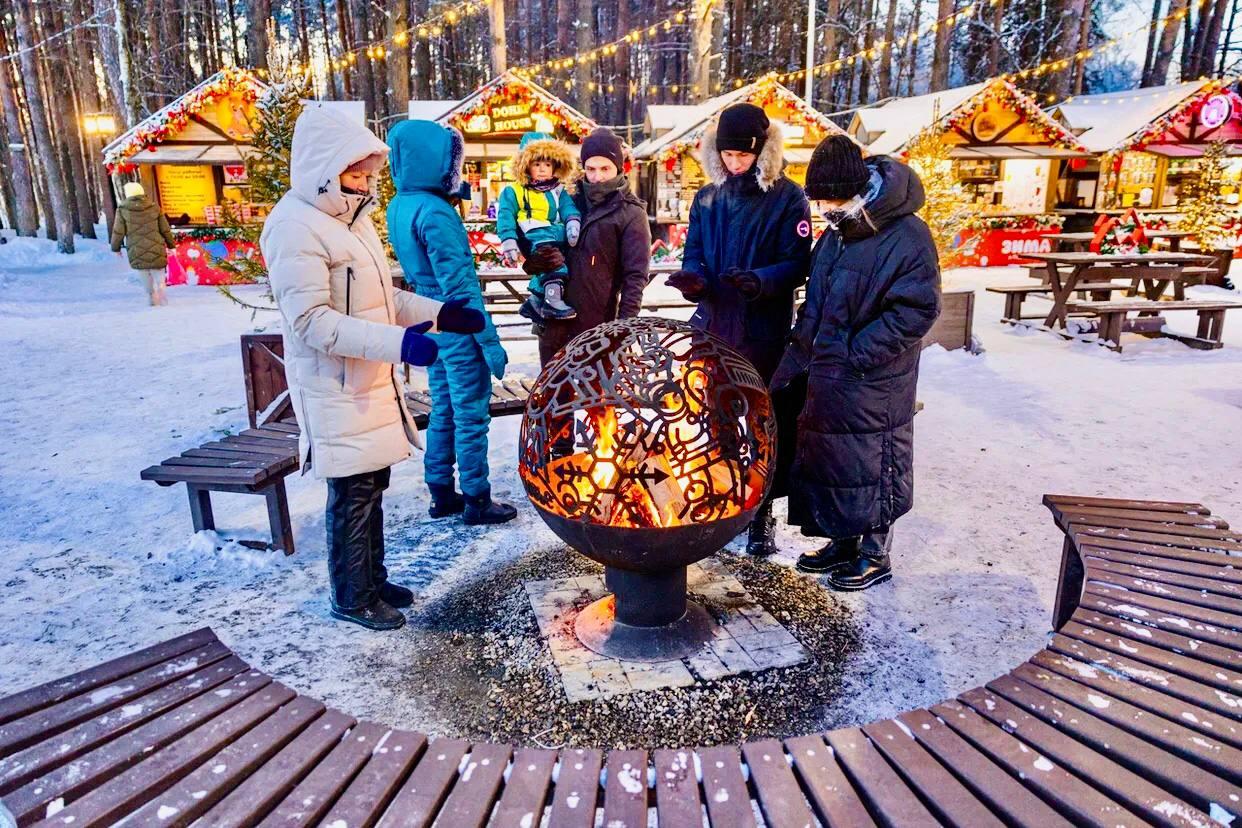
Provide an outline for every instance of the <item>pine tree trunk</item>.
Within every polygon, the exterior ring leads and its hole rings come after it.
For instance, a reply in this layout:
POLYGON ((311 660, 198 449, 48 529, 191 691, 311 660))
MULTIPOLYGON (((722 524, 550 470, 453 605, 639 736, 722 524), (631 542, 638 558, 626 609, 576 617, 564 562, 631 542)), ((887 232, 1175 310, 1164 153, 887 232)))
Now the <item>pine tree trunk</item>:
POLYGON ((859 91, 857 102, 871 101, 871 69, 873 62, 869 54, 874 44, 874 22, 876 6, 876 0, 865 0, 863 18, 866 21, 863 26, 863 44, 862 48, 867 54, 857 62, 860 70, 859 91))
POLYGON ((557 40, 557 50, 559 55, 569 55, 572 49, 573 20, 575 9, 575 0, 557 0, 557 20, 556 24, 557 40))
POLYGON ((68 81, 67 87, 60 87, 52 97, 52 106, 59 114, 56 120, 57 133, 70 164, 72 191, 69 195, 75 203, 77 224, 80 234, 89 239, 96 239, 95 226, 99 214, 88 168, 88 141, 82 133, 83 114, 98 111, 96 94, 86 86, 94 87, 95 80, 92 76, 88 85, 80 68, 94 65, 78 53, 79 31, 68 28, 63 14, 56 10, 50 22, 53 32, 70 31, 69 35, 47 45, 55 75, 68 81))
MULTIPOLYGON (((29 150, 22 131, 20 119, 10 73, 10 66, 14 61, 0 61, 0 111, 3 115, 3 136, 9 149, 9 180, 14 194, 14 212, 11 216, 18 236, 35 236, 37 231, 38 219, 33 186, 29 150)), ((0 26, 0 54, 9 54, 3 27, 0 26)))
MULTIPOLYGON (((952 42, 953 26, 941 24, 936 30, 935 43, 931 71, 930 91, 939 91, 948 88, 950 66, 952 58, 952 42)), ((954 13, 954 0, 937 0, 936 19, 942 21, 954 13)))
POLYGON ((1197 48, 1197 62, 1191 73, 1191 77, 1211 74, 1215 63, 1215 56, 1220 47, 1221 34, 1224 28, 1225 13, 1227 5, 1233 5, 1225 0, 1215 0, 1211 15, 1205 28, 1202 41, 1197 48))
POLYGON ((1220 57, 1217 72, 1218 75, 1224 75, 1229 51, 1232 43, 1238 9, 1238 4, 1237 0, 1233 0, 1230 4, 1229 20, 1225 32, 1224 40, 1225 48, 1220 49, 1220 57))
MULTIPOLYGON (((354 64, 358 92, 365 104, 367 122, 370 122, 378 113, 374 90, 373 72, 370 59, 363 53, 359 53, 354 64)), ((367 7, 369 0, 354 0, 350 13, 352 25, 352 41, 357 49, 362 50, 369 41, 367 7)))
MULTIPOLYGON (((431 70, 430 47, 426 38, 417 37, 417 33, 413 39, 414 87, 414 95, 417 99, 426 100, 431 98, 431 70)), ((421 21, 426 17, 428 8, 428 0, 413 0, 412 13, 415 20, 421 21)))
MULTIPOLYGON (((912 97, 915 93, 915 79, 917 71, 919 56, 919 40, 911 39, 907 45, 907 84, 906 95, 912 97)), ((911 34, 921 31, 921 16, 922 2, 916 0, 914 7, 914 15, 910 30, 911 34)))
POLYGON ((714 25, 713 4, 712 0, 694 0, 693 7, 690 12, 691 29, 690 44, 690 82, 693 101, 701 101, 711 96, 711 73, 712 37, 714 25))
POLYGON ((137 87, 134 65, 133 41, 129 35, 131 18, 126 0, 115 0, 115 16, 113 29, 113 38, 100 38, 114 40, 117 48, 117 59, 125 119, 129 127, 136 125, 141 119, 141 97, 137 87))
MULTIPOLYGON (((1081 23, 1089 12, 1089 0, 1068 0, 1063 10, 1067 30, 1059 40, 1061 45, 1055 55, 1061 59, 1070 59, 1080 49, 1086 46, 1078 39, 1084 35, 1081 23)), ((1071 66, 1068 71, 1060 71, 1053 74, 1048 89, 1059 98, 1063 98, 1069 94, 1075 83, 1076 68, 1071 66)))
MULTIPOLYGON (((394 114, 403 116, 407 114, 410 95, 410 52, 408 39, 406 46, 394 45, 388 57, 388 82, 392 97, 394 114)), ((400 32, 406 38, 410 37, 408 15, 408 0, 389 0, 389 13, 387 19, 387 33, 391 42, 400 32)))
POLYGON ((119 116, 119 123, 133 124, 128 121, 128 109, 126 101, 126 90, 122 75, 122 64, 117 40, 116 7, 125 0, 94 0, 93 7, 98 26, 92 29, 98 47, 107 87, 111 100, 113 112, 119 116))
MULTIPOLYGON (((1082 50, 1089 47, 1092 18, 1091 1, 1087 0, 1083 16, 1080 23, 1078 37, 1078 49, 1082 50)), ((1073 83, 1070 91, 1074 95, 1081 95, 1084 89, 1086 70, 1086 60, 1078 60, 1073 67, 1073 83)))
MULTIPOLYGON (((1182 21, 1183 27, 1183 33, 1181 42, 1179 79, 1183 81, 1189 80, 1193 77, 1192 68, 1198 58, 1195 49, 1198 31, 1194 24, 1195 12, 1199 11, 1199 24, 1202 25, 1204 15, 1208 10, 1207 5, 1200 6, 1198 2, 1191 3, 1187 2, 1187 12, 1182 21)), ((1205 0, 1207 4, 1212 0, 1205 0)))
MULTIPOLYGON (((337 27, 340 44, 340 59, 345 59, 351 51, 351 25, 345 0, 336 0, 336 9, 337 27)), ((342 99, 351 99, 353 95, 353 80, 351 76, 353 70, 352 66, 347 65, 341 73, 343 92, 342 99)))
MULTIPOLYGON (((629 92, 629 86, 632 76, 631 72, 632 50, 628 44, 622 44, 614 57, 616 64, 616 72, 613 123, 630 123, 631 118, 630 109, 632 97, 629 92)), ((629 0, 617 0, 616 37, 621 38, 628 34, 632 28, 630 4, 629 0)))
POLYGON ((997 0, 992 11, 991 30, 988 42, 988 54, 987 73, 988 77, 996 77, 1001 74, 1002 34, 1004 27, 1005 5, 1004 0, 997 0))
MULTIPOLYGON (((1178 35, 1179 20, 1175 16, 1171 16, 1165 23, 1153 63, 1150 77, 1146 81, 1145 86, 1158 86, 1166 83, 1167 77, 1178 35)), ((1170 0, 1169 15, 1174 15, 1187 8, 1187 0, 1170 0)))
MULTIPOLYGON (((298 35, 299 61, 302 66, 310 64, 310 37, 305 4, 306 0, 294 0, 295 22, 298 35)), ((403 7, 404 3, 398 3, 403 7)))
POLYGON ((57 237, 57 250, 63 253, 74 253, 73 214, 61 184, 63 180, 62 168, 56 147, 49 130, 49 121, 40 88, 42 72, 36 57, 34 31, 30 7, 24 2, 17 2, 15 20, 17 47, 20 57, 20 71, 33 132, 39 151, 39 157, 47 179, 49 203, 57 237))
POLYGON ((1148 30, 1147 44, 1144 63, 1140 80, 1140 86, 1145 87, 1151 85, 1150 81, 1156 50, 1158 28, 1157 23, 1161 16, 1162 0, 1152 0, 1151 24, 1148 30))
POLYGON ((489 0, 488 6, 489 14, 490 69, 493 77, 503 74, 507 69, 507 43, 505 27, 505 5, 504 0, 489 0))
POLYGON ((226 12, 230 37, 231 50, 233 59, 233 65, 241 68, 244 64, 241 57, 240 40, 237 28, 237 17, 235 4, 235 0, 226 0, 226 12))
POLYGON ((163 81, 165 77, 165 64, 160 26, 161 15, 158 0, 145 0, 142 17, 145 24, 145 53, 142 65, 149 82, 142 84, 141 102, 145 113, 156 111, 165 101, 164 86, 163 81))
POLYGON ((880 62, 878 74, 878 97, 883 98, 891 97, 894 93, 892 73, 893 67, 893 42, 895 38, 895 32, 897 5, 897 0, 889 0, 883 38, 885 46, 880 62))
POLYGON ((339 73, 334 70, 331 44, 329 18, 327 7, 327 0, 319 0, 320 24, 326 62, 324 90, 325 99, 330 100, 339 97, 339 73))
MULTIPOLYGON (((591 48, 594 36, 594 12, 592 0, 577 0, 575 27, 575 42, 577 52, 580 56, 591 48)), ((576 98, 580 111, 589 116, 592 111, 593 96, 590 88, 591 78, 591 63, 579 59, 575 64, 575 76, 576 98)))
POLYGON ((252 0, 250 17, 248 21, 247 40, 247 57, 251 68, 267 70, 268 66, 267 55, 268 47, 267 24, 272 15, 271 0, 252 0))

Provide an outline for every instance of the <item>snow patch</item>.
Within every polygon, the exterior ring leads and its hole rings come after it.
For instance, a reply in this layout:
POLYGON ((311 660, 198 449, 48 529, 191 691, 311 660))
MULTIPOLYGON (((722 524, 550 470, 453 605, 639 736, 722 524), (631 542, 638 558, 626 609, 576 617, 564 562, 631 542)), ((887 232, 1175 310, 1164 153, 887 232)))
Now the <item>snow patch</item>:
POLYGON ((1110 700, 1095 694, 1088 694, 1087 699, 1092 705, 1098 709, 1103 709, 1109 707, 1110 703, 1110 700))

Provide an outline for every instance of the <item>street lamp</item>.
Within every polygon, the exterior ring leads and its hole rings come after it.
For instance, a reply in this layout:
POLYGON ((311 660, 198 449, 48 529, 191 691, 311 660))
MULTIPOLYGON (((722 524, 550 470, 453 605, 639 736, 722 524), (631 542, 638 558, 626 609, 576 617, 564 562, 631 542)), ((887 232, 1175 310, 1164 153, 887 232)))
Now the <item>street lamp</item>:
POLYGON ((115 117, 111 114, 101 113, 83 115, 83 134, 93 137, 104 138, 115 134, 117 130, 115 117))

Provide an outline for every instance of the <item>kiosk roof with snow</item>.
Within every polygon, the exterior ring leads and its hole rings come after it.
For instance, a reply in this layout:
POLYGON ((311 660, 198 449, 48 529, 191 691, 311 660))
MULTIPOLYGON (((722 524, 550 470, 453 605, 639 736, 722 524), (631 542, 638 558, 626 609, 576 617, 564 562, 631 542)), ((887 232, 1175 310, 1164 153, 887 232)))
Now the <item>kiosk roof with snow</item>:
POLYGON ((269 87, 249 72, 227 67, 208 78, 175 100, 140 122, 106 146, 103 152, 106 167, 111 173, 133 164, 203 165, 208 164, 235 164, 243 162, 243 152, 251 136, 250 117, 255 103, 269 87))
MULTIPOLYGON (((844 132, 825 115, 807 104, 789 89, 771 77, 765 77, 753 83, 707 100, 699 104, 680 107, 663 107, 648 116, 653 135, 633 148, 635 159, 660 161, 696 149, 703 134, 713 118, 730 105, 746 102, 763 107, 771 117, 790 127, 811 130, 821 136, 844 132)), ((792 163, 805 163, 809 160, 810 148, 801 151, 796 147, 786 147, 786 159, 792 163)), ((787 142, 792 136, 786 133, 787 142)))
POLYGON ((1006 80, 998 78, 985 82, 915 97, 900 99, 859 111, 850 125, 850 133, 863 141, 870 154, 899 155, 924 128, 937 124, 943 129, 943 140, 954 145, 951 155, 955 158, 1035 159, 1086 155, 1090 152, 1068 129, 1045 112, 1028 96, 1006 80))
POLYGON ((1208 143, 1224 140, 1232 154, 1242 154, 1242 102, 1235 79, 1201 80, 1121 92, 1079 96, 1070 99, 1054 108, 1053 112, 1065 125, 1079 133, 1079 140, 1093 153, 1114 153, 1135 150, 1170 156, 1199 156, 1208 143))

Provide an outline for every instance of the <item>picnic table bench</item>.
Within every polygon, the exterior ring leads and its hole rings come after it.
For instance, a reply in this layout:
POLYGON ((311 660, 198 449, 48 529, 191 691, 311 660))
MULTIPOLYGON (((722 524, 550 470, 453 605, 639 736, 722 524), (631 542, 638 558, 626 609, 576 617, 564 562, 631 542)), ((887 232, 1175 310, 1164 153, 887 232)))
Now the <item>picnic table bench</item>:
MULTIPOLYGON (((1046 314, 1030 315, 1022 315, 1022 306, 1028 296, 1034 295, 1043 298, 1050 298, 1054 288, 1046 284, 1036 285, 1035 284, 990 286, 984 289, 988 292, 1004 295, 1005 305, 1000 321, 1012 324, 1031 319, 1043 319, 1046 314)), ((1119 284, 1107 281, 1081 283, 1074 286, 1080 295, 1092 294, 1093 298, 1107 298, 1115 291, 1129 291, 1131 286, 1127 284, 1119 284)))
POLYGON ((1072 301, 1067 304, 1070 311, 1089 314, 1099 318, 1097 341, 1115 351, 1122 351, 1121 334, 1126 331, 1175 339, 1197 349, 1215 349, 1223 347, 1222 341, 1224 318, 1227 310, 1242 308, 1242 302, 1215 300, 1184 300, 1162 301, 1136 298, 1119 301, 1072 301), (1198 311, 1198 328, 1195 337, 1166 330, 1166 322, 1161 313, 1175 310, 1198 311), (1139 315, 1138 319, 1127 319, 1131 313, 1139 315))
POLYGON ((297 692, 250 666, 205 628, 0 699, 0 798, 21 826, 80 828, 113 824, 179 826, 541 826, 743 826, 876 825, 1185 826, 1228 825, 1242 810, 1242 567, 1242 536, 1201 504, 1049 495, 1043 500, 1064 533, 1053 633, 1046 647, 1005 675, 944 702, 857 727, 735 745, 606 751, 596 747, 534 749, 429 735, 361 720, 297 692))

